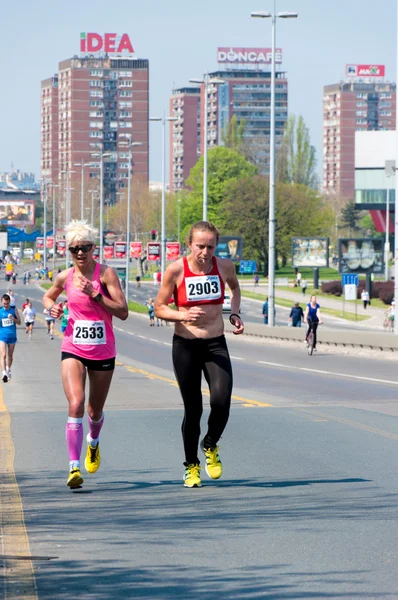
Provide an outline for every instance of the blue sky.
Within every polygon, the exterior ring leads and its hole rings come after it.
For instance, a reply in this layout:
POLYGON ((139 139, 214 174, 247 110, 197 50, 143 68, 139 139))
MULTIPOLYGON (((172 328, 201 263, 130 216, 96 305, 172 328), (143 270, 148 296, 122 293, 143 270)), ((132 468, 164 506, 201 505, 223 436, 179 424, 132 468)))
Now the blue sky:
MULTIPOLYGON (((267 47, 271 46, 271 28, 269 20, 250 19, 250 11, 272 10, 272 0, 213 0, 165 2, 161 0, 119 0, 113 3, 102 0, 72 0, 63 3, 52 0, 21 0, 3 5, 0 44, 1 68, 0 105, 0 171, 9 170, 11 164, 24 171, 34 171, 39 178, 40 158, 40 81, 56 72, 58 62, 79 53, 79 34, 83 31, 128 33, 138 56, 150 60, 150 107, 152 115, 157 116, 168 110, 168 103, 172 88, 186 85, 190 77, 199 77, 208 70, 216 70, 216 50, 218 46, 267 47)), ((283 67, 289 75, 289 112, 302 114, 310 130, 311 140, 317 149, 318 171, 321 172, 322 124, 322 86, 340 81, 344 76, 345 63, 386 64, 388 81, 396 81, 396 0, 278 0, 276 9, 299 12, 299 20, 278 21, 277 46, 283 49, 284 60, 283 67)), ((151 127, 150 176, 152 180, 160 180, 161 134, 159 124, 153 123, 151 127)))

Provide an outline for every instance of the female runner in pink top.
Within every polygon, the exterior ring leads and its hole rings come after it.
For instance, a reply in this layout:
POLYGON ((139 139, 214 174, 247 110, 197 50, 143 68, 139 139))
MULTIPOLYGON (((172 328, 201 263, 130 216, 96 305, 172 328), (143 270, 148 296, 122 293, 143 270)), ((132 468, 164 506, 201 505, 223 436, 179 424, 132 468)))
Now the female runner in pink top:
POLYGON ((69 405, 69 414, 66 429, 66 438, 69 454, 69 474, 67 485, 71 488, 81 487, 83 480, 80 470, 80 459, 83 441, 83 427, 82 422, 84 413, 86 370, 89 376, 89 395, 87 408, 89 429, 85 465, 87 472, 92 473, 96 472, 100 465, 99 436, 103 423, 103 410, 113 375, 116 352, 112 321, 113 315, 124 321, 128 316, 128 308, 115 271, 107 266, 98 263, 92 258, 98 231, 85 221, 72 221, 66 228, 66 240, 75 264, 72 268, 65 270, 58 274, 51 288, 44 294, 43 305, 54 318, 60 318, 63 313, 62 303, 56 304, 57 297, 65 290, 68 298, 69 318, 62 345, 61 368, 63 385, 69 405))

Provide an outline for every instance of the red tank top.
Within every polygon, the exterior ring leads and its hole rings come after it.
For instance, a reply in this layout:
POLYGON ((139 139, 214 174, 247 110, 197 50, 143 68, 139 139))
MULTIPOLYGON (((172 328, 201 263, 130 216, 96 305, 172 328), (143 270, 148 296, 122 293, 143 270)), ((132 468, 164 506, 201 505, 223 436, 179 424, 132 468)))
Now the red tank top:
POLYGON ((180 285, 174 289, 174 297, 176 306, 180 307, 188 307, 196 305, 211 304, 217 305, 223 304, 224 300, 225 284, 218 269, 216 257, 212 257, 212 268, 209 273, 200 275, 192 272, 189 268, 187 257, 183 257, 184 276, 180 285))

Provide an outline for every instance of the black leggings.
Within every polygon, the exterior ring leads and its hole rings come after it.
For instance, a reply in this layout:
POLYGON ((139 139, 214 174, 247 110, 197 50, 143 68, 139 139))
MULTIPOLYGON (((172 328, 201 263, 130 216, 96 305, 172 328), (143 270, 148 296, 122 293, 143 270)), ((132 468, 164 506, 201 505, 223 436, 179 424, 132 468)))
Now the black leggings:
POLYGON ((198 448, 200 433, 200 421, 203 409, 201 386, 202 371, 203 372, 210 389, 210 413, 208 421, 208 431, 205 437, 205 447, 215 447, 223 432, 228 421, 231 401, 232 385, 233 381, 231 363, 224 335, 209 339, 186 339, 174 334, 172 355, 174 369, 184 404, 184 418, 182 424, 182 432, 186 462, 190 464, 199 463, 198 454, 198 448))
POLYGON ((314 348, 316 347, 317 339, 317 329, 319 322, 320 321, 308 320, 307 319, 308 326, 306 336, 306 340, 308 340, 308 337, 311 330, 313 331, 313 344, 314 348))

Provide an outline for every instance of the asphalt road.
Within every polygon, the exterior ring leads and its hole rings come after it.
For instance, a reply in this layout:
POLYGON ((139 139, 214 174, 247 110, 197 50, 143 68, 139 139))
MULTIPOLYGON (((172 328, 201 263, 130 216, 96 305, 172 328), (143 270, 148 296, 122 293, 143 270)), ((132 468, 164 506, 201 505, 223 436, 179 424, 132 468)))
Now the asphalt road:
MULTIPOLYGON (((148 327, 147 317, 131 316, 127 322, 115 321, 119 360, 107 406, 101 441, 102 466, 97 474, 85 477, 83 489, 72 492, 65 485, 68 463, 64 439, 66 407, 59 375, 60 336, 51 341, 45 333, 44 324, 38 323, 31 343, 20 329, 12 382, 3 386, 4 399, 12 418, 11 429, 15 450, 15 468, 34 567, 38 598, 116 600, 120 598, 241 600, 264 597, 274 599, 323 598, 398 598, 397 547, 398 379, 394 360, 321 351, 309 358, 304 348, 228 336, 235 381, 231 418, 220 445, 225 474, 220 481, 210 481, 203 472, 203 488, 188 490, 182 486, 183 460, 180 432, 182 409, 171 366, 172 327, 148 327)), ((31 286, 29 294, 38 310, 41 292, 31 286)), ((206 398, 203 429, 208 411, 206 398)), ((26 287, 15 290, 25 295, 26 287)))

